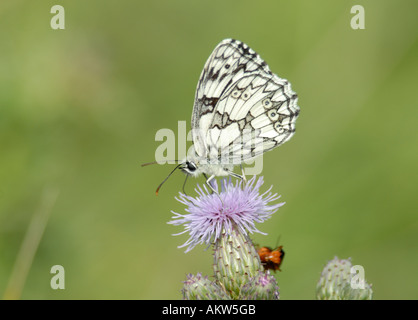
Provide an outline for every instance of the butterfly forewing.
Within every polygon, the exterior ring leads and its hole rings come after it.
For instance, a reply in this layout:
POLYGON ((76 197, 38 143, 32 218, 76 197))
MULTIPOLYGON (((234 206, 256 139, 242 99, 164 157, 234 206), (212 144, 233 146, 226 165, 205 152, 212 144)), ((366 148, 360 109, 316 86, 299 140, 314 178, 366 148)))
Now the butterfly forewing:
POLYGON ((228 162, 240 163, 244 160, 255 157, 278 146, 291 138, 295 131, 295 122, 299 112, 296 94, 292 91, 289 83, 285 80, 272 73, 266 63, 250 48, 242 42, 232 39, 228 39, 221 42, 214 50, 208 59, 202 72, 197 88, 192 117, 193 141, 196 152, 202 158, 219 158, 223 155, 228 155, 228 162))

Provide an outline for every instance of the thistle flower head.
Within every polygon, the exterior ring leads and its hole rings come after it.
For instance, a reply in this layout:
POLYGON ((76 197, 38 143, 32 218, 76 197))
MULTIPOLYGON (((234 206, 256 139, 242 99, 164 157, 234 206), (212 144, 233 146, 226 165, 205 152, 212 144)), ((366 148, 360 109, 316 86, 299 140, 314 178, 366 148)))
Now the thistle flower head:
MULTIPOLYGON (((269 205, 270 202, 279 199, 279 195, 270 193, 271 188, 262 194, 258 191, 263 183, 262 176, 257 180, 255 176, 245 184, 241 181, 232 184, 231 179, 223 179, 221 183, 221 192, 218 194, 210 193, 205 184, 203 187, 197 186, 196 191, 198 195, 196 198, 180 193, 179 197, 175 199, 187 206, 186 210, 188 214, 181 214, 171 211, 174 215, 169 223, 175 225, 184 225, 185 230, 177 235, 185 233, 189 233, 190 237, 181 247, 187 247, 186 252, 190 251, 198 244, 210 244, 215 241, 221 236, 222 230, 231 233, 233 225, 237 228, 244 234, 257 232, 262 233, 255 227, 255 223, 260 223, 270 218, 273 213, 285 203, 269 205)), ((214 189, 218 190, 217 184, 214 189)))

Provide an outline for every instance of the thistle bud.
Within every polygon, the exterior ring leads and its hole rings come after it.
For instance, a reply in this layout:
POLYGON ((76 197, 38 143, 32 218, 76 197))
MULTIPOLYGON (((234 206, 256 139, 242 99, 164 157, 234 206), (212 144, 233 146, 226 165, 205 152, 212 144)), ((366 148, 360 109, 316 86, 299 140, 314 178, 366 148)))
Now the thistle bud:
POLYGON ((363 279, 364 289, 353 285, 354 275, 351 270, 352 268, 352 264, 350 259, 339 259, 336 257, 327 263, 323 270, 316 289, 316 296, 317 300, 371 300, 373 292, 370 285, 363 279))
POLYGON ((226 294, 224 290, 215 283, 209 280, 207 276, 203 277, 201 273, 199 273, 196 275, 188 274, 183 286, 182 292, 184 300, 230 300, 229 296, 226 294))
POLYGON ((275 277, 268 272, 262 272, 260 271, 251 281, 242 287, 241 292, 240 299, 245 300, 279 300, 279 293, 277 283, 275 277))

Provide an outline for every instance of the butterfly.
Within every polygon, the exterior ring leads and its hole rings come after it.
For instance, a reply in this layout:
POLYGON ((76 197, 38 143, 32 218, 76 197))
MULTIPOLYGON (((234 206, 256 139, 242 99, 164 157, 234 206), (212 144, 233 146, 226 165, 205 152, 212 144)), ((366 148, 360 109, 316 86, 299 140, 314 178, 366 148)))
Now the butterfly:
POLYGON ((288 141, 295 134, 295 123, 300 110, 297 104, 298 97, 292 90, 289 82, 272 73, 264 60, 253 50, 241 41, 226 38, 217 45, 207 60, 199 79, 195 96, 191 122, 193 146, 189 149, 186 157, 180 163, 160 185, 157 190, 157 194, 160 187, 178 167, 189 176, 198 177, 201 173, 205 176, 207 185, 216 192, 210 182, 217 176, 232 176, 246 180, 241 164, 288 141), (241 165, 242 175, 237 174, 233 170, 235 165, 241 165))

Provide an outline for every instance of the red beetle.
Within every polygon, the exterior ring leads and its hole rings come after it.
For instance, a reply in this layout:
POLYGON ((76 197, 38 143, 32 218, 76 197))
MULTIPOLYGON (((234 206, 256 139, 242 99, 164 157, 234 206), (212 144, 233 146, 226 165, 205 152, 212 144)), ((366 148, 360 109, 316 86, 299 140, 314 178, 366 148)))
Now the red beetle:
POLYGON ((281 271, 280 266, 283 260, 285 253, 282 248, 284 246, 280 246, 275 249, 274 250, 269 247, 263 247, 258 250, 258 253, 265 270, 266 271, 270 269, 275 271, 277 270, 281 271))

